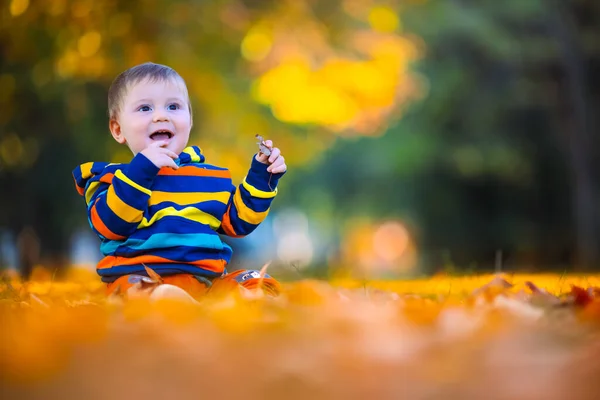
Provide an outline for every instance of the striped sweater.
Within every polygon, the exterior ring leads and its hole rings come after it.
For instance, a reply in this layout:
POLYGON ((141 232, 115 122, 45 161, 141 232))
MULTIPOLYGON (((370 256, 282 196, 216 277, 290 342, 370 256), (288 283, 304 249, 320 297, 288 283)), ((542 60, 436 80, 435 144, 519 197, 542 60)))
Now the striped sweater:
POLYGON ((111 282, 123 275, 138 273, 144 275, 146 265, 162 275, 177 273, 189 273, 213 278, 223 274, 232 254, 231 248, 221 240, 219 233, 234 237, 242 237, 252 232, 267 216, 272 201, 277 193, 276 185, 283 174, 271 174, 266 170, 267 166, 253 159, 248 175, 238 187, 233 185, 230 173, 227 169, 205 164, 205 159, 198 147, 192 146, 185 149, 175 161, 180 169, 158 168, 142 154, 137 154, 129 164, 114 164, 99 162, 89 162, 76 167, 73 173, 77 190, 85 199, 90 226, 101 239, 100 248, 103 258, 97 266, 97 271, 104 282, 111 282))

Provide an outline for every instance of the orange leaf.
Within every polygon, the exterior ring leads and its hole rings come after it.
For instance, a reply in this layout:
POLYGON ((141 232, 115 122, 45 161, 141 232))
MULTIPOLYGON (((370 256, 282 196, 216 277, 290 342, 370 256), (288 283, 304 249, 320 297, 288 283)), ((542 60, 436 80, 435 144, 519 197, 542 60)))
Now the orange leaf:
POLYGON ((153 270, 144 264, 142 264, 144 267, 149 277, 156 283, 162 284, 164 282, 161 276, 153 270))
POLYGON ((571 294, 573 298, 574 305, 579 306, 583 306, 583 307, 590 303, 593 300, 593 296, 586 290, 580 287, 573 285, 572 284, 571 294))
POLYGON ((540 288, 530 281, 526 281, 525 284, 532 292, 532 296, 530 302, 536 305, 541 306, 554 306, 560 304, 561 300, 557 297, 551 294, 544 289, 540 288))
POLYGON ((472 298, 478 298, 481 294, 486 301, 491 301, 498 295, 515 286, 499 275, 494 277, 491 281, 484 285, 474 290, 471 295, 472 298))

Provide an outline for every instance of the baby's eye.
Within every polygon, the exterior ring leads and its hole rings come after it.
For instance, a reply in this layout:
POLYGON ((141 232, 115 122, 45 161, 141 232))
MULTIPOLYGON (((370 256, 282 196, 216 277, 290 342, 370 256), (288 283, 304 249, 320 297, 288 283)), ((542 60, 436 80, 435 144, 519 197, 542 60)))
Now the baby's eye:
POLYGON ((180 104, 176 103, 171 103, 173 104, 169 104, 168 107, 169 110, 177 110, 181 108, 180 104))
POLYGON ((141 111, 146 112, 151 110, 150 106, 146 105, 144 105, 140 107, 139 106, 138 111, 141 111))

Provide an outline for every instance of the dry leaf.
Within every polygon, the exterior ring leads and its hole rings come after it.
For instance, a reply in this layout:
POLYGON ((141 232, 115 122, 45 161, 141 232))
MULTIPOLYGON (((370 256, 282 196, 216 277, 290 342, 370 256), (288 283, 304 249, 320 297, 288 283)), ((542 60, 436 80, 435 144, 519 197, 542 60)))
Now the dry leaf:
POLYGON ((262 136, 257 134, 257 135, 254 136, 260 141, 256 143, 259 145, 259 151, 263 154, 267 156, 270 156, 271 154, 271 149, 269 149, 266 145, 264 140, 262 136))
POLYGON ((164 282, 161 276, 153 270, 144 264, 142 264, 144 267, 148 275, 152 280, 154 283, 163 284, 164 282))
POLYGON ((509 282, 501 276, 497 275, 491 281, 484 285, 474 290, 471 295, 474 298, 479 298, 482 294, 486 301, 491 301, 499 294, 504 293, 508 289, 512 288, 514 285, 509 282))
POLYGON ((271 261, 269 261, 265 264, 264 264, 259 273, 260 276, 259 281, 257 286, 262 289, 263 283, 266 273, 268 267, 271 263, 271 261))
POLYGON ((561 300, 557 297, 549 293, 545 289, 540 288, 530 281, 526 281, 525 285, 531 290, 532 294, 530 301, 533 305, 545 307, 548 306, 556 306, 561 304, 561 300))
POLYGON ((578 286, 572 285, 571 294, 570 294, 574 305, 584 307, 593 301, 594 297, 590 295, 589 291, 578 286))

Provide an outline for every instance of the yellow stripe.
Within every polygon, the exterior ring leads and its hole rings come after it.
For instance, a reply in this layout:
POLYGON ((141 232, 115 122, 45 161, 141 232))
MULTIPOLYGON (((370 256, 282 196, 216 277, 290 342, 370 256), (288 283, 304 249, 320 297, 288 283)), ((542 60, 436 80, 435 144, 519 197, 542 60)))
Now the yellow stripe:
POLYGON ((241 197, 240 191, 237 191, 234 197, 234 204, 237 210, 238 217, 244 221, 253 224, 259 224, 267 217, 269 210, 262 212, 257 212, 245 205, 241 197))
POLYGON ((187 207, 179 211, 172 207, 168 207, 161 210, 154 214, 150 220, 143 218, 141 222, 138 226, 138 228, 145 228, 150 226, 165 216, 176 216, 208 225, 214 230, 218 229, 221 223, 218 219, 194 207, 187 207))
POLYGON ((212 193, 200 192, 196 193, 192 192, 178 193, 171 192, 153 191, 149 203, 152 206, 169 201, 181 205, 188 205, 213 200, 225 204, 229 201, 231 193, 225 191, 212 193))
POLYGON ((98 181, 90 183, 90 184, 85 194, 86 204, 89 204, 93 196, 102 182, 98 181))
POLYGON ((81 168, 81 170, 82 178, 86 179, 91 177, 92 176, 91 171, 92 165, 93 167, 93 162, 87 162, 89 163, 82 164, 80 168, 81 168))
POLYGON ((273 192, 263 191, 258 189, 251 185, 247 183, 246 179, 245 177, 242 183, 242 184, 246 190, 248 190, 253 197, 262 198, 274 198, 277 194, 277 187, 273 192))
POLYGON ((148 195, 151 195, 151 190, 147 189, 136 183, 123 174, 121 170, 117 170, 115 174, 115 176, 124 182, 142 192, 148 195))
POLYGON ((188 147, 183 150, 183 152, 187 153, 191 158, 191 162, 200 162, 200 158, 198 154, 196 153, 192 147, 188 147))
POLYGON ((112 185, 108 190, 106 199, 108 207, 118 216, 126 222, 131 223, 142 221, 143 211, 136 209, 123 201, 122 199, 118 197, 114 190, 112 185))

